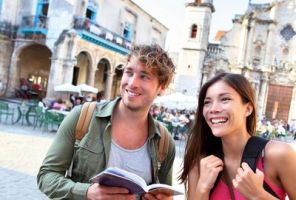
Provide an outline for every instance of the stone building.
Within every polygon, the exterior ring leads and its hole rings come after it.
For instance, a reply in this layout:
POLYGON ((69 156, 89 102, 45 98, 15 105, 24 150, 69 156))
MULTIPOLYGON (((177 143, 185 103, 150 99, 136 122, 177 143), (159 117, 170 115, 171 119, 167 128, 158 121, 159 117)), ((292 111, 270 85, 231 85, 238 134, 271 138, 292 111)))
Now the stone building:
MULTIPOLYGON (((195 90, 187 90, 193 94, 198 95, 199 88, 203 83, 211 77, 220 72, 227 72, 240 73, 247 77, 254 87, 257 97, 258 114, 260 118, 265 117, 270 120, 277 119, 288 121, 296 119, 296 56, 295 58, 296 50, 296 0, 282 0, 264 4, 254 4, 250 2, 247 11, 242 15, 236 15, 233 20, 233 26, 230 31, 219 32, 218 37, 219 41, 207 44, 207 48, 202 65, 195 62, 196 68, 194 73, 197 78, 189 84, 196 86, 195 90)), ((188 25, 187 29, 191 31, 187 38, 188 41, 196 39, 201 43, 209 41, 206 37, 202 37, 209 28, 209 21, 211 14, 210 10, 212 1, 201 0, 191 4, 196 10, 208 7, 208 11, 203 13, 205 21, 202 23, 197 19, 194 29, 194 23, 188 25)), ((181 59, 178 66, 184 74, 191 68, 181 59)), ((195 47, 195 50, 201 52, 199 55, 202 60, 204 49, 204 44, 202 48, 195 47)), ((187 89, 178 87, 180 91, 187 89)), ((188 52, 184 47, 182 51, 188 52)))
POLYGON ((132 0, 32 0, 28 1, 18 0, 0 0, 0 77, 1 83, 0 96, 12 97, 22 90, 20 80, 29 82, 33 89, 32 93, 36 92, 51 99, 55 96, 54 87, 60 84, 69 83, 76 85, 83 83, 96 87, 100 91, 104 91, 106 99, 110 99, 119 94, 119 84, 122 74, 122 68, 131 47, 135 44, 147 44, 156 43, 164 47, 167 32, 168 28, 140 7, 132 0))

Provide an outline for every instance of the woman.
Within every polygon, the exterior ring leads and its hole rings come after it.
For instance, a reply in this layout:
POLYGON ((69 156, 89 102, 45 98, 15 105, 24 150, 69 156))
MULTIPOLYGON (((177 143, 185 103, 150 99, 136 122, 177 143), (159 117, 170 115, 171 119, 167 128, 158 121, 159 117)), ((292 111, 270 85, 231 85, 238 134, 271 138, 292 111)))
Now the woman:
POLYGON ((277 141, 269 141, 265 147, 264 152, 258 163, 256 173, 245 163, 240 164, 244 148, 249 138, 255 134, 256 126, 256 110, 254 93, 250 84, 242 75, 226 73, 221 73, 216 76, 205 84, 201 89, 199 96, 199 106, 196 113, 195 123, 188 140, 185 153, 183 170, 179 178, 186 186, 187 197, 189 200, 216 199, 278 199, 263 189, 263 180, 270 186, 280 199, 284 199, 287 193, 290 199, 296 199, 296 192, 295 188, 296 176, 296 152, 289 144, 277 141), (260 166, 264 166, 259 171, 260 166))

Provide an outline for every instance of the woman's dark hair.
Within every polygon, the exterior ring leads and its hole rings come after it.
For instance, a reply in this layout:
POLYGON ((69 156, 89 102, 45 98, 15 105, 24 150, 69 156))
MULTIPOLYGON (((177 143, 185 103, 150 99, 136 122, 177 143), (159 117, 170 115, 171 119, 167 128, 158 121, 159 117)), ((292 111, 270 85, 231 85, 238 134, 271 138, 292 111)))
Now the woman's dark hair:
POLYGON ((200 91, 198 101, 198 107, 195 116, 195 121, 192 129, 191 129, 185 151, 184 160, 183 170, 178 178, 183 184, 184 182, 187 190, 188 179, 188 175, 191 169, 195 166, 197 166, 199 171, 199 163, 202 157, 210 155, 215 155, 223 159, 223 155, 221 138, 214 136, 203 115, 203 109, 204 101, 208 88, 218 81, 223 81, 235 90, 239 94, 242 99, 243 103, 249 103, 253 108, 252 113, 247 117, 246 126, 247 131, 250 135, 254 135, 256 130, 256 116, 255 97, 253 89, 251 85, 247 79, 242 75, 239 74, 225 73, 218 74, 203 85, 200 91))

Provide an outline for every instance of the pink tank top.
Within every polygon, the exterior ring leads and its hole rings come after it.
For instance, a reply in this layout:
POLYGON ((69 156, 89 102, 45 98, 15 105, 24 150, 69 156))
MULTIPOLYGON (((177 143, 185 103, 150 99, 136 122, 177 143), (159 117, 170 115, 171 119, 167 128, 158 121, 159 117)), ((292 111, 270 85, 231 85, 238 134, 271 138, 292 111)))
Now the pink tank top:
MULTIPOLYGON (((231 199, 230 196, 227 186, 222 179, 220 179, 216 187, 212 193, 210 197, 210 200, 226 200, 231 199)), ((285 200, 286 194, 285 190, 275 185, 268 180, 269 179, 264 178, 265 181, 277 195, 280 199, 281 200, 285 200)), ((248 200, 240 194, 238 190, 234 189, 233 188, 235 199, 236 200, 248 200)), ((258 163, 257 164, 257 168, 263 171, 262 159, 259 159, 258 163)))

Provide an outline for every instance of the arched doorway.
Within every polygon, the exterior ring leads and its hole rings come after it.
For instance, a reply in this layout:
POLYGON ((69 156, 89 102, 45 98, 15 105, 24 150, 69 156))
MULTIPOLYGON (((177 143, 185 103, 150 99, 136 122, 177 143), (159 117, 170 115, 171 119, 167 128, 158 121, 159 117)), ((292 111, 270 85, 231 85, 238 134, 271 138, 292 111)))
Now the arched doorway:
POLYGON ((118 65, 115 69, 115 76, 113 80, 113 90, 112 94, 113 98, 120 95, 120 84, 123 73, 123 65, 121 64, 122 65, 118 65))
POLYGON ((77 64, 73 69, 73 75, 72 84, 74 85, 78 85, 84 83, 88 84, 89 77, 91 66, 91 58, 88 52, 82 51, 84 52, 80 52, 77 56, 77 64))
POLYGON ((104 91, 104 95, 106 95, 106 89, 107 85, 108 73, 109 72, 111 67, 110 62, 106 59, 104 58, 100 60, 97 66, 97 69, 95 75, 95 87, 98 88, 98 91, 104 91))
POLYGON ((50 50, 46 46, 38 44, 33 44, 23 48, 20 52, 18 57, 17 66, 17 74, 16 79, 17 78, 16 82, 20 84, 19 90, 18 88, 15 92, 15 96, 22 98, 33 98, 39 96, 45 97, 48 83, 48 78, 50 71, 51 61, 50 59, 52 54, 50 50))

